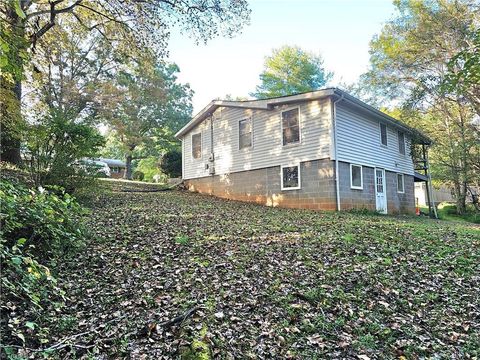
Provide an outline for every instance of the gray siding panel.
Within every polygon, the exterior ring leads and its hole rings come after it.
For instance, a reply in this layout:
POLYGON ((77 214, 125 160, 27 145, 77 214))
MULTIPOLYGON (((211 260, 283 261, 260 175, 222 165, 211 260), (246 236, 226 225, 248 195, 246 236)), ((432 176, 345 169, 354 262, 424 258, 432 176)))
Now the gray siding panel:
POLYGON ((380 129, 378 120, 369 116, 365 113, 354 110, 344 103, 341 102, 336 105, 337 129, 337 139, 338 143, 337 152, 339 161, 354 163, 375 167, 380 167, 390 171, 413 175, 414 171, 413 163, 409 154, 410 148, 408 135, 405 135, 406 143, 406 155, 399 154, 398 137, 398 133, 396 128, 387 125, 387 147, 381 145, 380 138, 380 129))
MULTIPOLYGON (((279 107, 269 110, 257 110, 237 108, 219 108, 214 114, 213 128, 215 161, 215 173, 219 175, 248 170, 291 164, 330 157, 330 141, 331 121, 330 100, 324 99, 279 107), (281 111, 296 107, 300 107, 300 117, 301 139, 299 144, 282 146, 281 121, 281 111), (253 147, 239 150, 238 121, 252 116, 253 140, 253 147)), ((184 138, 184 158, 185 164, 184 179, 198 178, 209 174, 208 169, 205 169, 210 152, 210 120, 206 120, 186 134, 184 138), (191 135, 200 131, 202 132, 202 159, 193 159, 191 155, 191 135)))

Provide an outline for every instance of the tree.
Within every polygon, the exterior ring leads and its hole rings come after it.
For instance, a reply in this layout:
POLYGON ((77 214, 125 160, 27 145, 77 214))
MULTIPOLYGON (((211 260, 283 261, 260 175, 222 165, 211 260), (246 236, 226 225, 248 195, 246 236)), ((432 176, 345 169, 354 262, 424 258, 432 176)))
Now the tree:
POLYGON ((178 149, 173 149, 163 155, 160 166, 163 172, 171 177, 181 177, 182 173, 182 152, 178 149))
POLYGON ((66 116, 64 112, 51 109, 49 114, 45 115, 40 122, 30 127, 29 132, 26 136, 26 146, 29 159, 28 163, 31 174, 36 186, 45 185, 60 185, 68 191, 72 191, 88 182, 92 177, 86 166, 81 166, 77 161, 83 158, 93 158, 104 143, 104 139, 95 128, 84 123, 79 123, 66 116))
POLYGON ((176 74, 179 69, 176 65, 155 61, 153 54, 146 54, 142 59, 138 59, 134 62, 127 62, 115 75, 114 79, 103 87, 100 102, 102 110, 100 115, 111 128, 122 146, 126 161, 125 179, 132 179, 132 161, 159 154, 158 147, 166 146, 173 141, 174 130, 177 130, 187 122, 191 114, 191 99, 192 93, 188 85, 178 84, 176 74))
POLYGON ((25 153, 28 167, 36 184, 41 185, 49 184, 60 185, 70 190, 89 182, 91 177, 85 166, 78 166, 79 161, 86 157, 94 157, 104 140, 95 127, 97 109, 96 92, 101 82, 108 76, 113 54, 106 45, 103 37, 91 33, 64 19, 59 27, 52 30, 38 41, 42 45, 30 58, 35 70, 25 81, 30 91, 24 96, 29 100, 25 102, 24 110, 29 118, 29 123, 23 135, 25 153))
POLYGON ((16 125, 21 117, 19 104, 15 108, 3 105, 3 96, 20 104, 22 97, 22 82, 25 77, 25 69, 28 62, 28 50, 36 51, 40 39, 59 23, 62 18, 67 17, 76 21, 77 26, 102 35, 111 42, 123 40, 134 41, 138 46, 155 49, 157 53, 164 52, 168 39, 169 29, 174 26, 179 26, 194 36, 197 41, 210 39, 219 34, 230 36, 239 31, 244 24, 248 22, 250 12, 245 0, 185 0, 181 1, 157 0, 57 0, 53 1, 5 0, 0 5, 0 46, 3 53, 0 57, 2 106, 0 107, 2 118, 2 159, 15 163, 20 163, 20 135, 16 125), (17 110, 12 114, 12 109, 17 110))
POLYGON ((480 29, 469 31, 466 32, 467 38, 467 47, 459 51, 456 55, 452 57, 448 63, 448 71, 445 77, 444 84, 447 91, 455 92, 459 96, 464 96, 473 106, 478 116, 480 116, 480 29))
POLYGON ((460 214, 465 211, 468 184, 477 176, 474 163, 478 149, 479 127, 474 121, 474 110, 466 93, 457 89, 453 92, 444 85, 449 66, 456 74, 455 63, 450 62, 454 57, 470 48, 471 31, 478 24, 480 5, 476 2, 467 0, 459 1, 439 0, 424 2, 409 0, 395 1, 399 14, 384 26, 380 35, 373 39, 370 46, 370 69, 362 79, 376 94, 387 99, 395 98, 401 102, 405 115, 404 119, 415 125, 419 125, 435 141, 431 156, 433 173, 453 185, 457 200, 457 210, 460 214))
POLYGON ((274 49, 272 55, 265 58, 264 70, 260 75, 261 84, 256 87, 256 91, 250 95, 256 98, 261 99, 288 95, 316 90, 324 86, 333 77, 333 73, 326 71, 323 65, 323 61, 322 56, 307 52, 296 46, 284 46, 278 49, 274 49))

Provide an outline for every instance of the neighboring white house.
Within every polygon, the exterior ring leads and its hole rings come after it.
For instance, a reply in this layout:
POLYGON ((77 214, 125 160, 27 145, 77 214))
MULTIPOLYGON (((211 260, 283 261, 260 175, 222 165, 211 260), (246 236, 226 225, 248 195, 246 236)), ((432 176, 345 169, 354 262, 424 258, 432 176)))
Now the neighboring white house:
POLYGON ((302 94, 262 100, 242 101, 212 101, 175 135, 182 140, 183 165, 182 176, 189 189, 228 198, 278 206, 333 210, 365 208, 385 213, 414 212, 414 180, 427 180, 415 172, 410 152, 410 144, 413 136, 417 142, 428 145, 431 141, 422 134, 339 89, 331 88, 302 94))

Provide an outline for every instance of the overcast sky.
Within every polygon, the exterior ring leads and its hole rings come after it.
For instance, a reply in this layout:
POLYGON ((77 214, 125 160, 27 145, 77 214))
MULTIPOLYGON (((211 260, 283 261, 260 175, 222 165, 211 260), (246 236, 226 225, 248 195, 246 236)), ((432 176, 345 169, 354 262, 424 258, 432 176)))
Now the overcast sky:
POLYGON ((181 71, 179 80, 190 84, 195 93, 193 100, 195 114, 215 98, 222 98, 227 94, 234 96, 246 96, 253 91, 258 83, 259 75, 263 69, 264 57, 270 54, 272 49, 285 45, 297 45, 309 51, 321 54, 325 61, 325 68, 336 73, 332 85, 341 81, 348 83, 353 82, 367 69, 369 57, 368 46, 372 36, 379 33, 383 24, 393 16, 394 8, 391 0, 250 0, 251 24, 243 29, 242 33, 233 38, 217 38, 204 45, 195 45, 193 41, 186 36, 173 32, 169 46, 170 60, 178 64, 181 71))

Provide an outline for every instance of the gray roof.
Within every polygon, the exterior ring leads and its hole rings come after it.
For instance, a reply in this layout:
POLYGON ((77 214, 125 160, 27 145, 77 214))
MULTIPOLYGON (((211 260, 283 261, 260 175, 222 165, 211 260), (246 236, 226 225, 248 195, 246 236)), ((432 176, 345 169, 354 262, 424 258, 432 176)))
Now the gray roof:
POLYGON ((115 167, 124 167, 127 165, 122 160, 114 159, 103 158, 99 158, 98 160, 104 162, 110 167, 114 166, 115 167))

